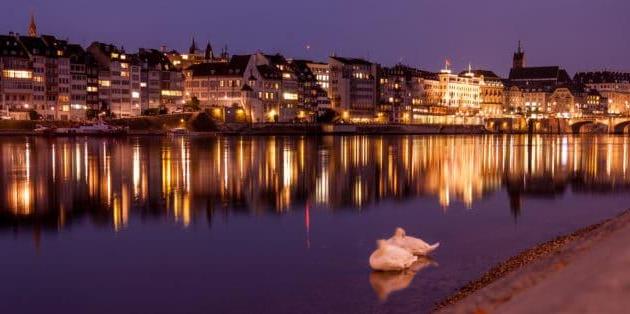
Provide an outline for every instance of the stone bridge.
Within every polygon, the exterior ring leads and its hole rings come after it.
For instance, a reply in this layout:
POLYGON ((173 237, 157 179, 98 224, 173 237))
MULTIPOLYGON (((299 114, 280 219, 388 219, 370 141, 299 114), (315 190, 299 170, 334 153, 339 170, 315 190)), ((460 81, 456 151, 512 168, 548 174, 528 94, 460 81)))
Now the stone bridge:
POLYGON ((578 118, 572 118, 568 120, 570 128, 573 133, 580 133, 581 129, 586 126, 595 127, 599 126, 603 128, 605 127, 610 134, 619 134, 630 133, 630 117, 582 117, 578 118))

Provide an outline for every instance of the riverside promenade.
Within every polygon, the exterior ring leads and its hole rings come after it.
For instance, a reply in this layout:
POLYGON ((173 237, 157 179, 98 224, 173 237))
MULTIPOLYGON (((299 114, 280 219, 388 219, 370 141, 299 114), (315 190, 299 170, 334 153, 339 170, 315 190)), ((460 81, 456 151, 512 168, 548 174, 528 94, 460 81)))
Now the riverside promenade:
POLYGON ((439 309, 437 313, 624 313, 630 308, 630 246, 630 210, 585 232, 569 237, 571 241, 559 240, 563 243, 559 247, 551 241, 549 245, 558 249, 544 257, 533 261, 469 295, 455 304, 439 309))

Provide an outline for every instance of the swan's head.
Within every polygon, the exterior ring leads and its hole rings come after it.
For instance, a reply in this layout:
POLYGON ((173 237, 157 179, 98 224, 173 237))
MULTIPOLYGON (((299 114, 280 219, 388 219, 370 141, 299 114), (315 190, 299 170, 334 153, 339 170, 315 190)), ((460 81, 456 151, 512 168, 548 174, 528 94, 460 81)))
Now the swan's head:
POLYGON ((381 239, 376 241, 377 247, 378 248, 380 249, 386 246, 387 245, 387 241, 383 239, 381 239))
POLYGON ((405 237, 406 235, 406 233, 404 229, 399 227, 397 228, 396 229, 394 235, 396 237, 405 237))

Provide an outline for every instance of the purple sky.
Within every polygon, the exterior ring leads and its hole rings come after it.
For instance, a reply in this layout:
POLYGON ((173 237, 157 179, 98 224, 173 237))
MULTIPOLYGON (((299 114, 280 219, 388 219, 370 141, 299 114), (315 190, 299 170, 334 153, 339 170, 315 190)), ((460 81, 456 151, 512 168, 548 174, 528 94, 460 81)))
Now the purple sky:
POLYGON ((630 71, 630 1, 626 0, 333 0, 237 0, 109 0, 103 1, 81 0, 2 0, 0 7, 0 33, 14 31, 25 33, 29 12, 35 12, 40 32, 53 34, 85 45, 95 40, 123 45, 128 50, 140 47, 158 47, 164 44, 170 48, 187 49, 192 35, 204 45, 209 38, 217 51, 227 43, 231 53, 245 53, 260 50, 271 53, 280 52, 290 57, 324 60, 332 51, 338 55, 363 57, 389 66, 399 61, 429 70, 438 70, 448 56, 456 69, 464 69, 470 61, 475 68, 484 67, 505 75, 511 64, 511 57, 518 39, 523 40, 529 65, 561 65, 571 72, 604 68, 630 71))

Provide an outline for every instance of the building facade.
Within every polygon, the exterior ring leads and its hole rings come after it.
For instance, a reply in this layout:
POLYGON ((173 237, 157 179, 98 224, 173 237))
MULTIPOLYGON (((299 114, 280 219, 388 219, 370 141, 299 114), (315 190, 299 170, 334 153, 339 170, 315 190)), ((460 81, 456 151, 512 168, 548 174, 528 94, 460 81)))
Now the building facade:
POLYGON ((161 109, 169 112, 180 111, 184 103, 183 99, 184 80, 182 72, 176 69, 166 55, 158 50, 154 49, 146 49, 140 48, 136 56, 139 62, 141 70, 140 91, 141 89, 141 107, 143 111, 148 110, 157 110, 161 109))
POLYGON ((412 123, 413 112, 419 113, 424 108, 424 78, 428 72, 426 72, 400 64, 390 68, 381 68, 379 71, 379 93, 380 97, 377 116, 381 122, 404 123, 412 123))
POLYGON ((378 90, 378 65, 362 59, 350 58, 346 58, 331 56, 329 60, 330 81, 329 96, 331 103, 331 107, 341 113, 342 119, 360 122, 369 122, 373 121, 377 113, 376 107, 379 99, 378 90))
POLYGON ((607 113, 613 115, 630 115, 630 73, 605 71, 600 71, 598 72, 583 72, 577 73, 574 77, 574 81, 583 84, 590 89, 596 90, 601 96, 607 100, 607 113))
POLYGON ((142 114, 141 99, 141 91, 140 87, 141 79, 141 67, 137 58, 133 55, 129 55, 122 49, 110 44, 106 44, 98 42, 93 42, 87 49, 88 53, 93 57, 98 67, 98 79, 99 83, 98 90, 100 108, 107 108, 112 115, 120 118, 138 116, 142 114))

